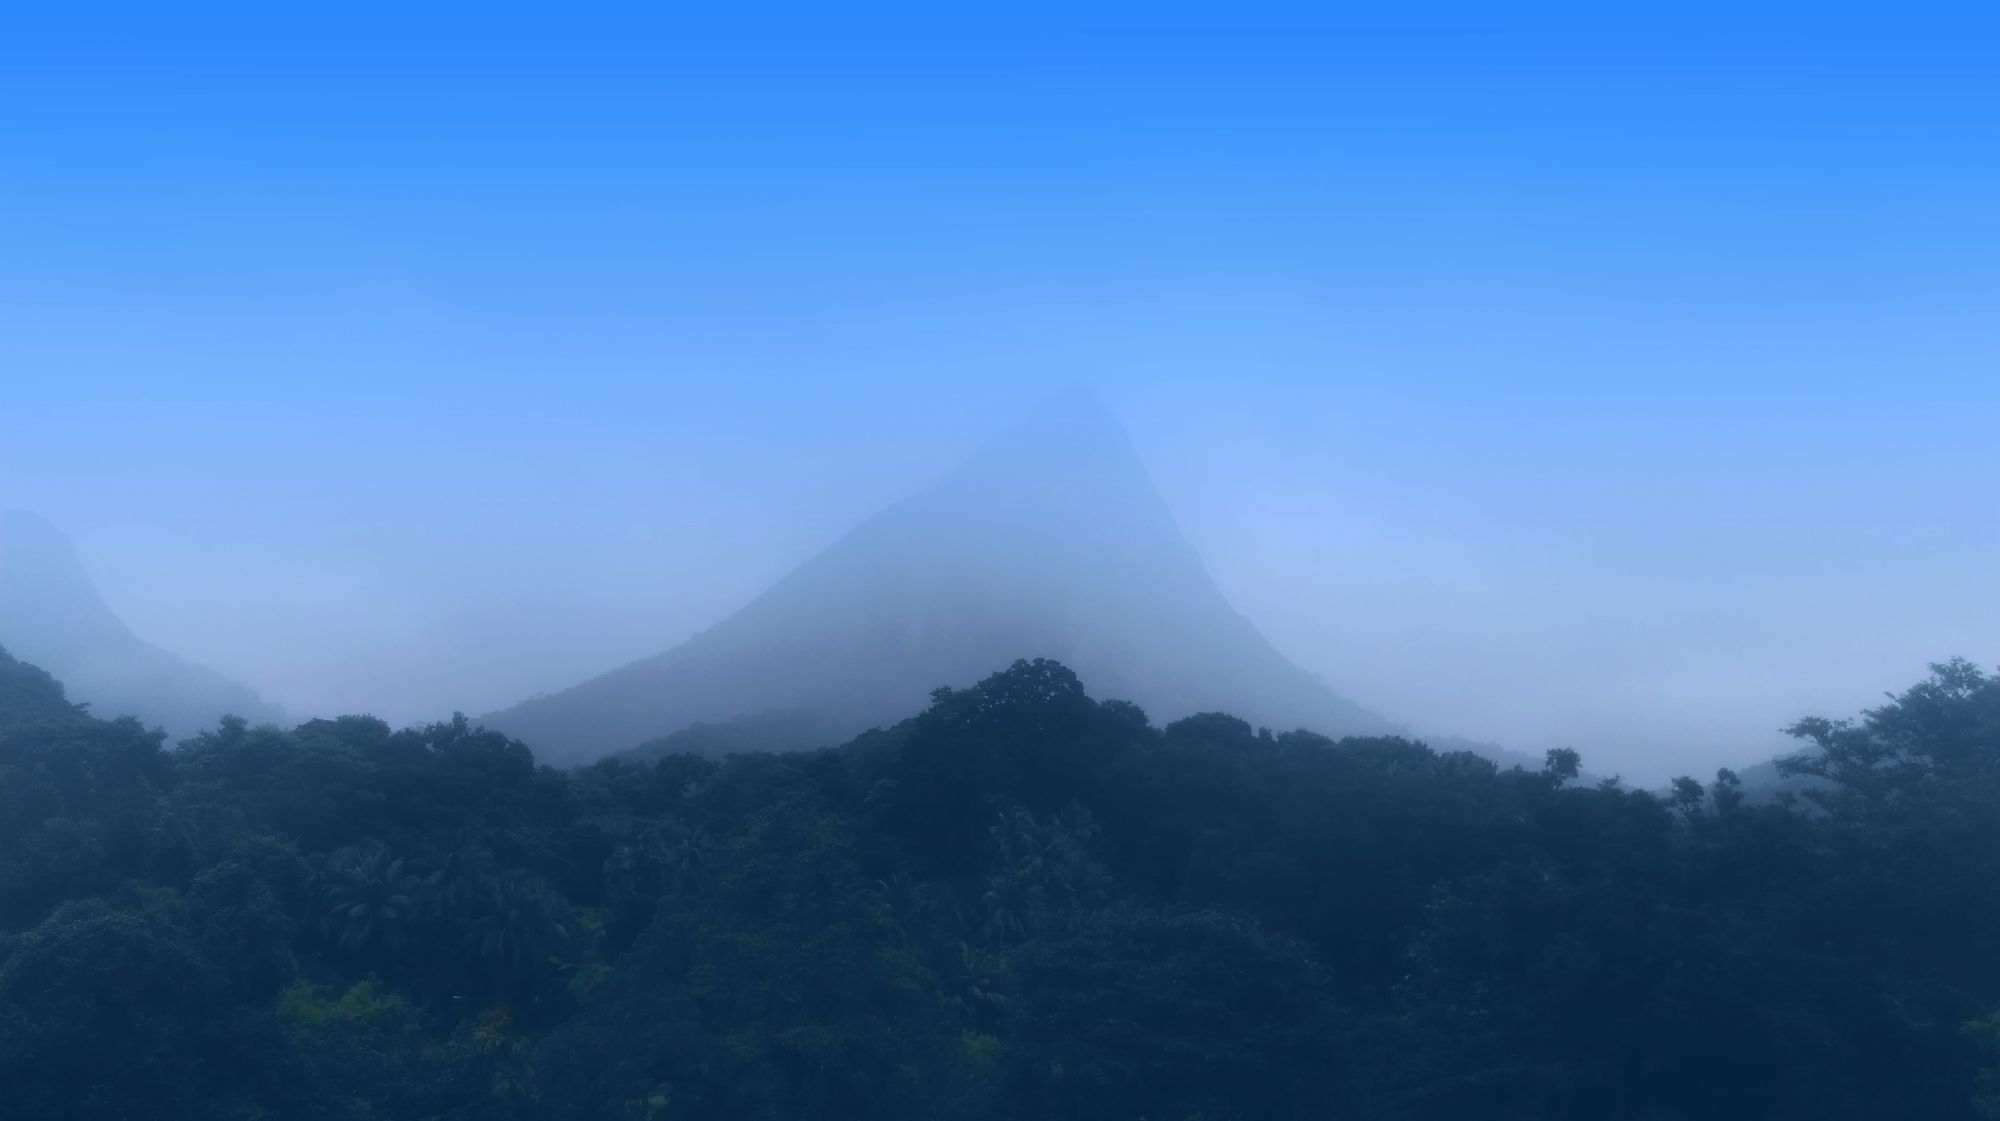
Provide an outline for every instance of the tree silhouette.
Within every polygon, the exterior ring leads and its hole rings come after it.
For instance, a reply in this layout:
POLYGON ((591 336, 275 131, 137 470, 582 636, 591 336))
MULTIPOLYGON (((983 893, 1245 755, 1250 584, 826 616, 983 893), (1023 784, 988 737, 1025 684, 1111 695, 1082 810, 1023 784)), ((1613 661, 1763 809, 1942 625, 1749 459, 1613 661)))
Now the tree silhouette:
POLYGON ((406 871, 404 863, 381 848, 366 852, 345 854, 329 868, 319 895, 323 905, 322 932, 341 950, 357 956, 395 955, 407 945, 417 914, 422 883, 406 871))
POLYGON ((548 969, 568 942, 567 932, 554 915, 554 905, 545 888, 524 876, 516 875, 492 880, 475 902, 475 908, 464 924, 463 944, 483 961, 500 968, 503 976, 528 979, 548 969))

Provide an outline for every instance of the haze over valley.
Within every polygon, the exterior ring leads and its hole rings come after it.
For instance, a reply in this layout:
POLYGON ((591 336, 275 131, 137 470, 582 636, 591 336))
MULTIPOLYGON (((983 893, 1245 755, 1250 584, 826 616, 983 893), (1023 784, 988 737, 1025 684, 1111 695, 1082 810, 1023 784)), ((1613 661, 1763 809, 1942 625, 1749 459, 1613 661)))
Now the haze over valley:
MULTIPOLYGON (((1394 473, 1368 462, 1387 452, 1359 416, 1327 414, 1328 451, 1291 420, 1271 419, 1267 444, 1245 432, 1245 410, 1192 391, 1115 394, 1059 387, 984 395, 889 426, 828 407, 841 424, 813 424, 785 410, 726 445, 677 423, 664 398, 651 399, 673 436, 645 449, 587 449, 566 463, 521 454, 520 421, 495 421, 492 440, 449 435, 436 472, 390 491, 337 464, 274 469, 319 480, 281 502, 259 477, 224 478, 217 462, 170 492, 141 472, 130 487, 84 493, 53 475, 57 459, 22 463, 35 434, 0 445, 55 502, 36 503, 46 522, 73 537, 110 610, 146 638, 296 713, 376 712, 398 723, 499 710, 659 653, 716 626, 881 509, 948 489, 954 463, 976 458, 1056 401, 1106 413, 1125 460, 1077 463, 1093 448, 1015 449, 1017 494, 1081 485, 1099 501, 1086 519, 1134 555, 1097 557, 1113 567, 1155 554, 1192 554, 1218 594, 1307 676, 1391 723, 1431 735, 1458 735, 1527 753, 1576 746, 1598 771, 1658 782, 1672 772, 1754 764, 1786 748, 1778 729, 1802 712, 1866 704, 1883 679, 1996 632, 1994 582, 1973 579, 1996 523, 1966 518, 1923 554, 1900 549, 1895 519, 1916 519, 1951 496, 1918 492, 1889 510, 1822 489, 1846 468, 1836 460, 1796 477, 1747 464, 1740 478, 1614 491, 1610 479, 1663 450, 1587 442, 1602 468, 1587 473, 1582 449, 1559 457, 1578 471, 1531 497, 1502 482, 1529 441, 1484 438, 1488 467, 1441 434, 1394 473), (1813 533, 1843 537, 1804 575, 1785 569, 1813 533), (261 530, 230 534, 221 496, 261 530), (1876 591, 1896 571, 1897 596, 1876 591)), ((931 551, 910 561, 942 581, 1035 564, 1016 517, 974 492, 924 526, 931 551)), ((869 722, 890 719, 932 685, 961 684, 1016 657, 1056 653, 1033 642, 938 664, 934 682, 905 681, 891 707, 865 707, 869 722)), ((1108 696, 1129 693, 1165 718, 1184 706, 1153 687, 1111 678, 1108 696)), ((277 454, 272 435, 232 436, 244 455, 277 454)), ((1285 727, 1297 711, 1282 706, 1263 718, 1285 727)), ((1837 427, 1807 446, 1848 439, 1837 427)), ((1924 453, 1946 469, 1948 445, 1924 453)))
POLYGON ((2000 50, 2000 7, 1512 4, 140 5, 10 9, 0 50, 0 1121, 2000 1121, 2000 50))

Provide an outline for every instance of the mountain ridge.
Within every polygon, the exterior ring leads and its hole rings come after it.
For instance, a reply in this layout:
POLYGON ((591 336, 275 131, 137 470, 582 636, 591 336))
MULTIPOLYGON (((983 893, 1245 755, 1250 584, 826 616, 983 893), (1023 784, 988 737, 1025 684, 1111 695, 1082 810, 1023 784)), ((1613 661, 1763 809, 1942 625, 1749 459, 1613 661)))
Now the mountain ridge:
POLYGON ((243 684, 140 638, 105 602, 68 537, 46 519, 22 509, 0 510, 0 643, 16 657, 45 669, 67 687, 71 699, 85 704, 100 716, 131 715, 181 738, 215 726, 222 715, 240 715, 253 722, 280 721, 286 715, 243 684))
MULTIPOLYGON (((1072 668, 1095 695, 1131 700, 1160 722, 1206 711, 1226 711, 1277 729, 1305 728, 1328 735, 1411 735, 1408 728, 1358 705, 1285 657, 1225 598, 1172 515, 1114 415, 1093 397, 1071 396, 1042 406, 932 485, 891 504, 801 564, 739 610, 672 648, 481 718, 484 723, 527 742, 548 762, 573 763, 624 751, 698 725, 724 726, 773 711, 808 714, 829 744, 895 721, 921 706, 936 686, 966 687, 1019 659, 1049 658, 1072 668)), ((772 748, 821 745, 785 742, 772 748)))

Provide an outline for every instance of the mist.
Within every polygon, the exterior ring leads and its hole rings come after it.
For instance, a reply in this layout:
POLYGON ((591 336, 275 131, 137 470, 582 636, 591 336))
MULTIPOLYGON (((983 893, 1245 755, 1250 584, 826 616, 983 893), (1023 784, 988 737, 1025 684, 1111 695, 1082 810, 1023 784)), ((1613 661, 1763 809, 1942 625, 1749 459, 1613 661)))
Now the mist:
POLYGON ((1997 1121, 2000 1109, 2000 259, 2000 9, 1758 5, 369 5, 15 5, 0 55, 0 1121, 419 1118, 459 1121, 1322 1121, 1997 1121))
MULTIPOLYGON (((884 47, 823 85, 783 59, 725 53, 709 68, 568 69, 569 43, 476 42, 463 59, 337 35, 289 43, 292 77, 248 78, 221 57, 90 61, 52 40, 47 66, 8 78, 15 88, 67 92, 11 112, 0 285, 0 505, 35 511, 70 534, 111 608, 142 637, 246 683, 295 714, 372 712, 399 723, 490 711, 665 649, 717 622, 873 513, 937 480, 1053 389, 1084 384, 1106 400, 1221 590, 1285 655, 1347 696, 1422 732, 1582 751, 1591 770, 1646 780, 1768 758, 1801 714, 1852 711, 1941 657, 1998 658, 2000 523, 1985 485, 1997 404, 1992 307, 2000 233, 1974 190, 1993 154, 1950 128, 1980 110, 1949 68, 1851 81, 1748 35, 1703 57, 1699 97, 1668 80, 1682 61, 1614 35, 1559 66, 1453 39, 1396 67, 1373 66, 1364 34, 1331 66, 1269 40, 1201 51, 1164 37, 1103 63, 1007 34, 955 41, 951 74, 884 47), (367 97, 336 98, 311 67, 343 49, 375 67, 367 97), (471 61, 494 50, 551 84, 523 87, 471 61)), ((1879 77, 1901 58, 1890 41, 1869 57, 1826 50, 1879 77)))
MULTIPOLYGON (((1348 696, 1419 729, 1496 741, 1523 752, 1574 745, 1594 768, 1644 779, 1759 761, 1785 746, 1777 730, 1801 715, 1866 706, 1888 682, 1953 652, 1977 656, 2000 626, 1995 522, 1954 516, 1967 497, 1925 482, 1967 475, 1979 444, 1967 416, 1769 417, 1767 424, 1603 410, 1567 421, 1385 401, 1363 389, 1287 390, 1136 378, 1106 391, 1177 520, 1227 597, 1286 654, 1348 696), (1902 422, 1900 463, 1856 462, 1846 449, 1879 442, 1902 422)), ((435 431, 357 416, 337 425, 346 454, 311 453, 279 418, 121 435, 107 458, 100 411, 77 409, 75 426, 9 423, 6 504, 38 510, 71 534, 109 604, 142 636, 244 682, 296 714, 375 713, 399 723, 493 710, 667 648, 721 619, 856 523, 941 476, 1050 388, 1000 379, 954 387, 950 409, 928 395, 799 383, 784 409, 710 398, 695 417, 672 407, 673 387, 591 409, 521 394, 511 416, 491 401, 435 431)))

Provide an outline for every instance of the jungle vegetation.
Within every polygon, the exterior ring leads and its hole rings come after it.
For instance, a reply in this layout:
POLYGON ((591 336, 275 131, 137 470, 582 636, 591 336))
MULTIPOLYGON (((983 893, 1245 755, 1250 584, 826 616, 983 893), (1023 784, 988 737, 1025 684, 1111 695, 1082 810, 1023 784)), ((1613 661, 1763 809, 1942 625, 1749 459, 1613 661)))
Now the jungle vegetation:
POLYGON ((1104 1119, 1108 1120, 2000 1118, 2000 680, 1957 660, 1857 720, 1802 719, 1787 791, 1749 791, 1729 772, 1652 791, 1578 778, 1587 760, 1565 751, 1528 770, 1389 737, 1330 740, 1209 713, 1155 728, 1134 705, 1092 699, 1062 665, 1025 661, 837 748, 809 752, 615 759, 568 771, 538 765, 528 746, 458 719, 400 731, 365 716, 258 727, 235 719, 174 747, 133 719, 97 719, 36 668, 0 655, 0 1114, 19 1119, 1104 1119))

